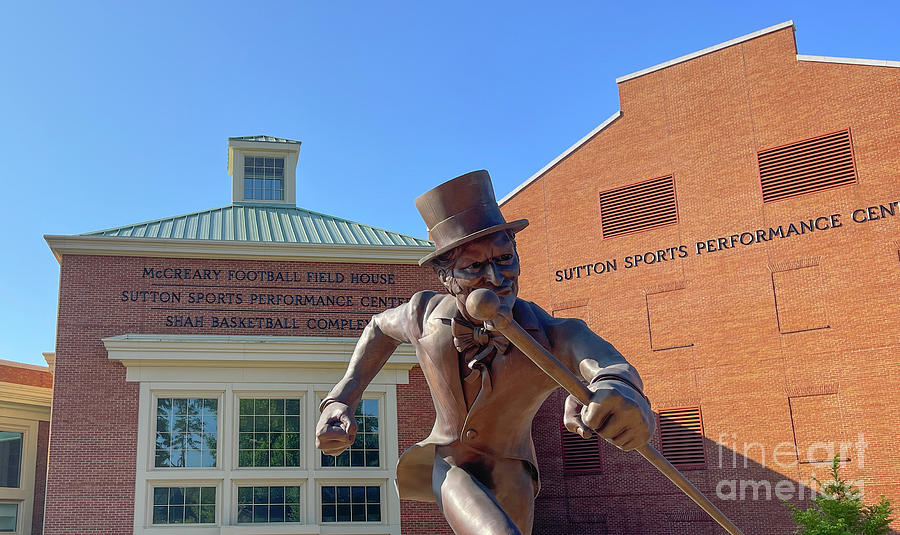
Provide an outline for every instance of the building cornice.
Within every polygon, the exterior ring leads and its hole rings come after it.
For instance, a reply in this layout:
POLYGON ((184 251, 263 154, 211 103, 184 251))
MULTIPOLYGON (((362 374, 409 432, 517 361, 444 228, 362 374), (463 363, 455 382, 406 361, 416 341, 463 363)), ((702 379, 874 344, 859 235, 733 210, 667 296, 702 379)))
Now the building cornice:
POLYGON ((662 63, 628 74, 616 79, 617 84, 660 70, 673 65, 688 61, 695 58, 741 43, 775 31, 794 26, 793 20, 789 20, 730 40, 662 63))
POLYGON ((51 373, 55 373, 55 360, 56 356, 55 352, 43 352, 42 355, 48 364, 48 368, 51 373))
POLYGON ((433 251, 433 247, 399 246, 378 246, 294 244, 199 240, 165 239, 97 236, 44 235, 45 239, 59 262, 64 254, 79 255, 166 257, 171 258, 211 258, 358 263, 393 264, 406 264, 417 265, 420 258, 433 251))
POLYGON ((18 384, 16 383, 0 382, 0 403, 7 403, 45 408, 49 409, 52 402, 52 388, 18 384))
MULTIPOLYGON (((708 54, 785 28, 792 27, 796 29, 792 20, 783 22, 719 44, 628 74, 616 79, 617 84, 708 54)), ((621 110, 613 115, 541 169, 510 192, 498 202, 501 206, 539 178, 621 116, 621 110)), ((900 61, 881 60, 803 55, 798 54, 795 58, 799 61, 833 63, 882 67, 900 67, 900 61)))
MULTIPOLYGON (((353 338, 298 336, 190 335, 160 335, 126 334, 103 339, 110 360, 117 360, 127 367, 227 366, 233 368, 286 367, 327 368, 345 367, 359 339, 353 338)), ((418 363, 412 345, 401 344, 385 365, 383 369, 407 371, 418 363)))
POLYGON ((611 116, 546 165, 522 183, 501 199, 498 203, 501 206, 507 202, 524 189, 558 164, 564 159, 591 139, 615 121, 622 115, 622 111, 617 111, 611 116))
POLYGON ((797 60, 801 61, 831 63, 883 67, 889 67, 896 68, 900 67, 900 61, 881 60, 854 58, 829 57, 825 56, 807 55, 797 54, 797 60))

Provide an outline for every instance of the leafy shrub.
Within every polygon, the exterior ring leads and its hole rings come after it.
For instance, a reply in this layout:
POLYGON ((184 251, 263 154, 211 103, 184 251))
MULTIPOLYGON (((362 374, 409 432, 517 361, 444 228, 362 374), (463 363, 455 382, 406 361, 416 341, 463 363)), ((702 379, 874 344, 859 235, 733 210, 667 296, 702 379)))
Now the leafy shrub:
POLYGON ((830 466, 831 480, 824 484, 813 476, 813 480, 819 487, 819 493, 813 500, 813 507, 803 510, 787 502, 784 503, 791 511, 793 519, 798 525, 795 531, 796 535, 886 535, 890 530, 892 508, 888 500, 882 495, 876 505, 863 505, 860 490, 839 476, 840 464, 839 459, 836 455, 830 466))

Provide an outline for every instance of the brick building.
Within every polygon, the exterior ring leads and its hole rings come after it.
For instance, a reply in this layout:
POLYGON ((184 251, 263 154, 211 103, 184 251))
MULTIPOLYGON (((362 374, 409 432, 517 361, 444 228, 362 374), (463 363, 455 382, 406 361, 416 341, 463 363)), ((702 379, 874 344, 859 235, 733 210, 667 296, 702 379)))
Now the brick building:
POLYGON ((355 445, 337 459, 319 454, 313 443, 318 401, 343 374, 357 337, 371 315, 408 299, 416 291, 437 284, 431 271, 416 264, 432 248, 429 242, 298 208, 295 203, 295 175, 300 142, 265 136, 229 139, 228 168, 233 180, 233 202, 230 206, 80 235, 45 237, 61 266, 52 430, 43 534, 144 534, 358 533, 399 535, 402 516, 404 533, 436 533, 443 520, 434 506, 400 503, 393 488, 398 454, 427 433, 423 423, 434 419, 429 394, 411 347, 400 347, 369 388, 357 414, 360 431, 355 445))
MULTIPOLYGON (((825 476, 824 463, 838 454, 848 477, 859 481, 870 504, 881 494, 900 504, 900 459, 896 445, 900 400, 895 391, 900 379, 900 304, 896 291, 900 277, 900 62, 798 56, 790 21, 618 79, 621 110, 500 201, 507 219, 530 218, 531 226, 518 237, 522 295, 557 315, 582 318, 640 369, 661 425, 656 445, 749 534, 790 534, 789 517, 779 498, 798 504, 809 496, 810 475, 825 476)), ((560 431, 561 394, 547 402, 534 426, 544 485, 538 499, 535 534, 695 534, 722 532, 639 457, 560 431)))
MULTIPOLYGON (((871 498, 882 492, 900 504, 900 464, 893 446, 899 406, 890 389, 897 384, 897 303, 900 142, 900 78, 895 63, 797 56, 790 22, 619 79, 622 110, 502 200, 506 218, 528 217, 532 225, 519 236, 523 295, 557 315, 581 317, 640 368, 661 422, 656 444, 750 534, 788 533, 787 515, 777 496, 801 503, 810 477, 835 452, 871 498)), ((337 462, 321 456, 311 445, 318 400, 341 375, 360 330, 372 314, 399 303, 421 288, 437 288, 434 275, 415 264, 430 248, 429 242, 297 208, 295 181, 299 142, 261 136, 228 140, 234 202, 229 206, 81 235, 46 237, 62 269, 45 508, 41 506, 42 463, 48 432, 46 406, 21 433, 35 457, 33 489, 0 495, 0 523, 15 502, 19 533, 172 534, 335 533, 427 535, 451 532, 433 505, 398 501, 393 490, 398 453, 425 435, 434 417, 430 397, 411 348, 401 347, 372 385, 358 414, 360 441, 337 462)), ((719 532, 700 511, 635 455, 560 432, 561 392, 548 400, 535 423, 535 438, 543 476, 534 533, 698 534, 719 532)))
MULTIPOLYGON (((46 477, 53 377, 50 368, 0 360, 0 533, 41 534, 42 517, 44 509, 44 492, 46 477)), ((44 354, 52 365, 53 354, 44 354)))

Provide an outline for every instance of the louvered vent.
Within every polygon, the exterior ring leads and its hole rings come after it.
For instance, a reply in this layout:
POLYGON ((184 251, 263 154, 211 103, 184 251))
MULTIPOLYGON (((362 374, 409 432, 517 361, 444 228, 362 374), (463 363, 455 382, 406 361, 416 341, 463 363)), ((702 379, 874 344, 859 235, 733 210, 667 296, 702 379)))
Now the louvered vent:
POLYGON ((856 183, 857 177, 851 142, 850 130, 848 129, 807 140, 765 150, 758 152, 758 162, 763 201, 768 202, 856 183))
POLYGON ((607 238, 676 223, 678 218, 675 190, 674 177, 670 175, 606 191, 600 193, 600 203, 602 234, 603 238, 607 238))
POLYGON ((569 432, 563 426, 561 430, 563 459, 563 468, 565 473, 580 473, 597 472, 601 469, 599 450, 599 437, 595 435, 588 439, 584 439, 578 435, 569 432))
POLYGON ((661 452, 673 465, 681 467, 687 466, 696 467, 705 464, 704 443, 701 413, 699 407, 658 410, 661 452))

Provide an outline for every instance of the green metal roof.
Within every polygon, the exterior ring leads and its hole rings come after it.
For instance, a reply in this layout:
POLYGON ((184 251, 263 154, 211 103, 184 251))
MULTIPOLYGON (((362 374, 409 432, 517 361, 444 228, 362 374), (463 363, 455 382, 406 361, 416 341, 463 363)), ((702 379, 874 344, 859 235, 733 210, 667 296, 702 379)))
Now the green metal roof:
POLYGON ((298 144, 302 143, 299 141, 265 135, 258 135, 254 136, 249 136, 229 137, 228 139, 232 141, 240 141, 260 142, 283 143, 298 144))
POLYGON ((292 206, 268 205, 241 203, 214 209, 81 234, 83 236, 97 236, 192 240, 208 240, 263 243, 356 245, 365 246, 404 246, 423 247, 434 246, 429 241, 401 234, 292 206))

